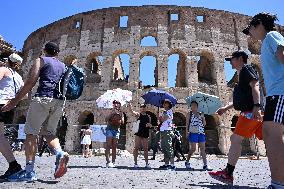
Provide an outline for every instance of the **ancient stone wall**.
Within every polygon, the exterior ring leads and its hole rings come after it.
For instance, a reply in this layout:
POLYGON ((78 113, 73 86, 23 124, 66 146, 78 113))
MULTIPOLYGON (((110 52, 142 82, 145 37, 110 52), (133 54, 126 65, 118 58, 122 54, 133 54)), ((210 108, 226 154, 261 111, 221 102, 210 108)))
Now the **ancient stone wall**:
MULTIPOLYGON (((133 91, 134 106, 138 107, 140 96, 149 89, 138 89, 139 85, 140 61, 145 56, 152 56, 156 57, 157 75, 157 83, 155 87, 168 91, 177 97, 179 103, 173 110, 186 116, 189 110, 184 99, 198 91, 219 96, 224 105, 231 101, 232 89, 226 86, 224 67, 224 58, 237 49, 249 50, 255 54, 259 54, 259 45, 243 34, 242 30, 249 21, 249 16, 218 10, 200 8, 176 6, 143 6, 141 7, 131 7, 109 8, 77 14, 60 20, 38 29, 29 36, 25 42, 23 50, 25 62, 23 69, 26 77, 32 62, 40 55, 42 46, 48 41, 53 41, 59 44, 60 48, 59 59, 63 60, 71 56, 77 60, 77 64, 87 70, 87 82, 82 96, 79 100, 67 102, 66 114, 68 125, 65 148, 70 151, 75 150, 80 146, 78 135, 80 129, 78 125, 78 117, 83 111, 87 110, 94 113, 94 124, 104 124, 105 111, 96 107, 95 100, 108 89, 117 88, 127 89, 133 91), (172 54, 179 54, 179 60, 175 88, 168 88, 168 57, 172 54), (123 69, 118 70, 121 80, 114 80, 114 69, 119 63, 117 57, 122 53, 130 55, 129 74, 128 81, 123 80, 123 69), (143 38, 149 36, 154 37, 157 44, 156 46, 141 46, 140 43, 143 38), (126 26, 119 26, 121 16, 129 16, 126 26), (90 72, 95 67, 100 71, 90 72), (104 60, 96 61, 100 55, 104 60), (177 15, 177 19, 172 19, 173 15, 177 15)), ((230 143, 231 127, 231 118, 238 112, 230 111, 223 116, 214 118, 214 122, 218 140, 218 147, 222 153, 227 154, 230 143)), ((133 136, 130 131, 131 123, 134 119, 126 110, 127 121, 126 130, 126 149, 130 151, 133 147, 133 136)), ((157 113, 157 108, 148 105, 149 112, 157 113)))

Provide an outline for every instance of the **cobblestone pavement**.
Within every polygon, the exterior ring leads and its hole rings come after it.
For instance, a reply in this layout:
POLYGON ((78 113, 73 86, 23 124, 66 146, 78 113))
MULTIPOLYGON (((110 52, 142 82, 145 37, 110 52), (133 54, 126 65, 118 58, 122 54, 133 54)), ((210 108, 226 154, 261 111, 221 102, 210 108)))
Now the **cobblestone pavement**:
MULTIPOLYGON (((266 158, 259 160, 251 160, 243 158, 239 161, 235 171, 234 186, 227 186, 213 179, 205 171, 197 170, 202 168, 202 161, 195 158, 192 159, 192 166, 197 169, 193 171, 189 171, 184 168, 184 161, 175 163, 177 167, 176 171, 160 170, 157 168, 164 163, 160 162, 161 156, 156 161, 150 160, 151 170, 147 170, 142 168, 138 169, 133 169, 133 160, 132 156, 123 156, 117 158, 117 168, 105 168, 105 160, 104 156, 94 156, 90 158, 86 158, 76 155, 70 156, 69 170, 65 176, 56 180, 53 177, 53 170, 55 157, 37 157, 36 162, 36 168, 38 181, 30 183, 24 182, 15 183, 7 182, 0 182, 0 188, 10 189, 31 188, 60 188, 58 189, 66 188, 70 189, 77 188, 94 188, 103 189, 118 188, 122 189, 127 188, 135 188, 139 189, 146 188, 159 188, 163 189, 186 188, 204 188, 223 189, 227 188, 248 189, 264 188, 269 184, 270 178, 268 163, 266 158)), ((215 171, 225 167, 227 162, 227 158, 219 158, 215 156, 208 156, 209 164, 215 171)), ((1 154, 0 159, 0 173, 3 173, 7 168, 7 163, 1 154)), ((24 165, 24 155, 17 155, 17 158, 22 165, 24 165)), ((138 163, 141 167, 145 165, 141 155, 138 163)))

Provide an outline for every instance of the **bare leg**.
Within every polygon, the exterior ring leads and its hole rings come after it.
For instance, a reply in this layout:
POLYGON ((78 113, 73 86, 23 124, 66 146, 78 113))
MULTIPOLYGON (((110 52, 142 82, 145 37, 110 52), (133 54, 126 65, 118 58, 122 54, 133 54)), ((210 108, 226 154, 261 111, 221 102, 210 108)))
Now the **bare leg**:
POLYGON ((33 161, 35 160, 35 157, 37 149, 37 136, 35 135, 28 134, 26 135, 25 148, 26 162, 33 161))
POLYGON ((113 140, 112 142, 113 138, 111 137, 107 137, 106 140, 106 148, 105 152, 106 160, 107 163, 110 163, 109 157, 110 155, 110 149, 112 146, 112 144, 113 140))
POLYGON ((233 134, 231 137, 231 145, 229 150, 228 159, 228 164, 233 165, 231 166, 235 166, 236 165, 239 158, 241 154, 242 146, 241 147, 242 141, 245 138, 236 134, 233 134))
POLYGON ((112 144, 112 162, 115 163, 116 158, 117 144, 118 140, 117 139, 113 139, 112 144))
POLYGON ((142 141, 143 148, 144 152, 144 156, 146 164, 147 166, 148 162, 148 138, 143 138, 142 141))
POLYGON ((284 184, 284 173, 283 175, 284 165, 283 161, 284 159, 284 125, 270 121, 265 121, 263 124, 263 136, 267 151, 267 155, 269 163, 271 173, 271 177, 273 181, 280 182, 278 183, 284 184))
POLYGON ((87 145, 83 144, 82 152, 82 156, 85 157, 85 146, 87 145))
POLYGON ((139 151, 140 141, 141 143, 140 138, 141 137, 135 136, 135 137, 135 145, 133 153, 134 158, 134 162, 137 166, 138 149, 139 151))
POLYGON ((207 160, 205 150, 205 142, 201 142, 200 144, 199 142, 200 153, 203 160, 203 164, 206 165, 207 165, 207 160))
POLYGON ((89 153, 90 153, 89 149, 89 145, 87 143, 86 148, 86 154, 85 152, 86 155, 84 156, 89 157, 89 153))
POLYGON ((9 163, 15 161, 15 158, 11 149, 8 139, 5 137, 4 132, 4 123, 2 122, 0 122, 0 151, 3 155, 7 161, 9 163))
POLYGON ((189 150, 188 154, 187 161, 188 162, 193 154, 196 150, 196 143, 191 143, 190 141, 189 146, 189 150))

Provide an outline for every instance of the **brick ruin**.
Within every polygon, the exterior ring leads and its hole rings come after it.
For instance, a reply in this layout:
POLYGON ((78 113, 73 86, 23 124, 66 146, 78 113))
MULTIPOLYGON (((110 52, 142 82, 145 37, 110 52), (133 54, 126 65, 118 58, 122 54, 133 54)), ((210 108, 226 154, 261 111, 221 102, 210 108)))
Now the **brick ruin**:
MULTIPOLYGON (((150 89, 142 86, 139 78, 141 59, 146 56, 152 56, 156 59, 155 73, 148 72, 155 77, 155 88, 166 90, 177 97, 178 103, 173 109, 175 118, 174 123, 183 130, 186 124, 185 117, 189 109, 185 102, 185 98, 199 91, 219 96, 223 104, 227 104, 232 98, 232 89, 225 80, 224 63, 224 58, 240 48, 251 52, 249 62, 259 65, 259 55, 260 43, 242 34, 242 30, 251 18, 245 15, 219 10, 179 6, 142 6, 140 7, 130 7, 108 8, 81 13, 56 21, 33 32, 25 41, 23 50, 24 58, 23 72, 26 79, 31 63, 40 55, 42 47, 48 40, 58 43, 60 47, 59 59, 67 63, 77 58, 77 65, 86 69, 87 79, 83 94, 78 101, 67 101, 63 123, 64 121, 66 136, 65 148, 69 151, 78 151, 80 147, 80 132, 82 125, 94 122, 96 124, 104 124, 105 110, 97 108, 95 100, 108 89, 121 88, 133 91, 133 107, 138 110, 141 95, 150 89), (175 87, 168 87, 168 57, 176 53, 179 57, 175 87), (126 79, 119 55, 124 54, 129 55, 129 77, 126 79), (142 46, 141 41, 146 37, 153 37, 157 46, 142 46), (127 19, 126 25, 121 26, 120 21, 123 17, 127 19)), ((238 112, 232 110, 220 117, 215 115, 206 117, 207 125, 206 133, 207 137, 207 152, 227 154, 230 144, 231 128, 238 112)), ((127 119, 126 125, 122 127, 122 136, 120 140, 120 148, 131 151, 133 147, 134 136, 130 131, 134 117, 126 110, 125 115, 127 119)), ((28 106, 28 101, 23 101, 17 109, 15 118, 16 122, 24 119, 28 106)), ((254 140, 245 140, 246 146, 244 150, 255 151, 254 140)), ((156 120, 157 108, 148 104, 147 108, 153 119, 156 120)), ((264 143, 259 140, 260 154, 265 155, 264 143)), ((283 34, 284 28, 279 26, 279 31, 283 34)), ((94 144, 98 147, 102 144, 94 144)))

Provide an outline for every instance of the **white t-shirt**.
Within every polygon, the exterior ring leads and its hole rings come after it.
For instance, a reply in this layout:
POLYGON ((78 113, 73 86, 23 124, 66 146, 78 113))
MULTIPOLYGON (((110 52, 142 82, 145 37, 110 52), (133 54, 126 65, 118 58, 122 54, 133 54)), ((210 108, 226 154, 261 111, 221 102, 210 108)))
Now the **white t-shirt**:
POLYGON ((162 115, 160 116, 167 115, 169 118, 165 121, 163 122, 160 128, 160 131, 172 130, 172 124, 173 116, 173 112, 170 108, 170 110, 164 111, 162 115))

